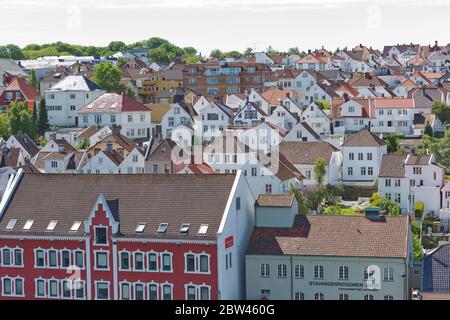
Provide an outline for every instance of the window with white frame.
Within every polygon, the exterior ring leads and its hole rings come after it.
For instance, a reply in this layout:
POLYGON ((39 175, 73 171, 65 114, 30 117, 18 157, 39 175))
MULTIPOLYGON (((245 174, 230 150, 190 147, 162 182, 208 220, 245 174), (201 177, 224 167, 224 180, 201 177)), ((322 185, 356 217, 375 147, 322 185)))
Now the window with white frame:
POLYGON ((95 288, 96 296, 96 300, 109 300, 109 282, 95 282, 95 288))
POLYGON ((390 266, 388 266, 384 268, 384 281, 394 281, 393 272, 393 268, 390 266))
POLYGON ((95 236, 95 240, 94 244, 97 245, 106 245, 108 244, 107 237, 107 227, 103 227, 97 226, 94 229, 95 236))
POLYGON ((317 279, 323 279, 324 275, 324 269, 322 265, 315 265, 314 268, 314 278, 317 279))
POLYGON ((154 272, 158 271, 158 253, 154 252, 149 252, 148 255, 148 271, 154 271, 154 272))
POLYGON ((81 250, 75 250, 74 254, 75 262, 76 267, 81 268, 79 269, 84 268, 84 252, 81 250))
POLYGON ((35 296, 38 297, 46 297, 46 283, 45 279, 36 279, 35 282, 35 296))
POLYGON ((130 270, 130 253, 126 251, 123 251, 119 253, 120 257, 119 259, 120 263, 119 268, 121 270, 130 270))
POLYGON ((57 251, 53 249, 49 249, 48 251, 47 249, 48 268, 57 268, 58 266, 57 255, 57 251))
POLYGON ((295 300, 304 300, 304 293, 302 292, 295 292, 294 299, 295 300))
POLYGON ((70 250, 67 250, 65 249, 60 251, 61 258, 61 267, 66 268, 70 267, 71 263, 71 254, 70 250))
POLYGON ((340 266, 339 269, 339 280, 348 280, 348 266, 340 266))
POLYGON ((294 277, 300 279, 304 278, 304 266, 302 265, 296 265, 294 269, 294 277))
POLYGON ((160 254, 161 258, 161 272, 172 272, 172 254, 168 252, 165 252, 160 254))
POLYGON ((85 281, 81 280, 77 280, 75 283, 75 298, 78 299, 85 299, 85 281))
POLYGON ((6 276, 1 279, 2 289, 2 296, 12 296, 23 297, 24 295, 24 279, 19 277, 10 277, 6 276))
POLYGON ((260 276, 265 278, 270 277, 270 265, 266 263, 262 263, 260 266, 260 276))
POLYGON ((102 270, 107 270, 109 269, 108 256, 108 252, 104 251, 95 251, 95 269, 102 270))
POLYGON ((158 298, 158 284, 154 283, 150 283, 148 286, 148 299, 151 300, 157 300, 158 298))
POLYGON ((277 269, 277 277, 280 278, 286 278, 287 276, 287 265, 285 264, 278 264, 277 269))
POLYGON ((36 249, 35 252, 35 267, 37 267, 41 268, 45 267, 45 250, 41 249, 36 249))
POLYGON ((48 297, 51 298, 58 298, 59 296, 59 281, 55 279, 49 279, 48 282, 48 297))
POLYGON ((142 283, 135 283, 134 286, 134 300, 144 300, 144 284, 142 283))
POLYGON ((120 283, 120 299, 123 300, 129 300, 131 299, 130 292, 130 283, 125 282, 121 282, 123 283, 120 283))
POLYGON ((365 294, 367 295, 364 295, 364 300, 374 300, 374 296, 369 294, 365 294))
POLYGON ((322 293, 315 293, 314 299, 317 300, 324 300, 324 294, 322 293))
POLYGON ((185 272, 190 273, 209 273, 210 271, 210 255, 206 253, 194 253, 190 252, 185 254, 185 272))
POLYGON ((173 298, 173 285, 168 283, 165 283, 161 285, 162 296, 162 300, 172 300, 173 298))
POLYGON ((349 300, 349 298, 348 294, 339 294, 339 300, 349 300))
POLYGON ((141 252, 134 252, 133 254, 134 258, 134 262, 133 269, 135 271, 143 271, 144 269, 144 254, 141 252))

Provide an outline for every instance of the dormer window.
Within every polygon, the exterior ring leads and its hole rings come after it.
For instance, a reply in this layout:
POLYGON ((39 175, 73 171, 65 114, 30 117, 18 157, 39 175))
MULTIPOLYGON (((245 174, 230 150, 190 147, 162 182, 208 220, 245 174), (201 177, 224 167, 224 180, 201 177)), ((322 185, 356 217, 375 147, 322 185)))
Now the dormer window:
POLYGON ((146 224, 147 223, 139 223, 136 228, 135 231, 135 232, 142 233, 144 231, 146 224))
POLYGON ((179 229, 180 233, 187 233, 189 231, 190 225, 191 224, 183 223, 181 226, 180 231, 179 229))
POLYGON ((34 222, 34 220, 27 220, 23 228, 25 230, 30 230, 34 222))
POLYGON ((54 231, 55 228, 58 222, 57 220, 54 220, 50 221, 50 222, 47 227, 47 231, 54 231))
POLYGON ((198 232, 198 234, 206 234, 208 230, 209 226, 208 224, 204 224, 200 225, 198 232))

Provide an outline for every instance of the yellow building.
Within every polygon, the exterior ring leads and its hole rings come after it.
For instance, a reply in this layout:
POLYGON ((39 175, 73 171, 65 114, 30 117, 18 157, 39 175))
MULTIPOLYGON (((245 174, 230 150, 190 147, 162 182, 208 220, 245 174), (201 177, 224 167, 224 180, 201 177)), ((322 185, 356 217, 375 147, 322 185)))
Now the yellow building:
POLYGON ((164 96, 172 89, 182 86, 183 82, 183 75, 182 70, 169 69, 158 72, 153 72, 148 75, 148 79, 143 82, 142 95, 145 103, 158 103, 159 97, 164 96))

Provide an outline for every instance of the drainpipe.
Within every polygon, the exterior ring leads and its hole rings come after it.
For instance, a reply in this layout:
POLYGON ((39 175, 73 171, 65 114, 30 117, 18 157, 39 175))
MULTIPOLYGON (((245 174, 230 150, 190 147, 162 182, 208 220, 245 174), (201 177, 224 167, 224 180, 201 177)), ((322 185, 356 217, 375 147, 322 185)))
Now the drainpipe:
POLYGON ((291 296, 291 300, 294 300, 294 295, 293 288, 294 284, 293 286, 294 278, 293 257, 291 254, 290 258, 291 272, 291 279, 290 283, 291 289, 290 288, 291 296))

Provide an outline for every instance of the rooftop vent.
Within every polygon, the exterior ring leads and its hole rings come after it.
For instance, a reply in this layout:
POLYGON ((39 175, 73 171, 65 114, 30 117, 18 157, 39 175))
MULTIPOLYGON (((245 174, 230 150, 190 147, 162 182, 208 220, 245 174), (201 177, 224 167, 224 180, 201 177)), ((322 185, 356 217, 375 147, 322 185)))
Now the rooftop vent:
POLYGON ((79 221, 75 221, 72 225, 70 231, 78 231, 81 225, 81 222, 79 221))
POLYGON ((135 231, 135 232, 142 233, 144 231, 146 224, 147 223, 139 223, 136 228, 135 231))
POLYGON ((17 222, 17 219, 10 219, 6 227, 7 230, 12 230, 15 226, 17 222))
POLYGON ((58 222, 57 220, 54 220, 50 221, 50 222, 47 227, 47 231, 54 231, 55 228, 58 222))
POLYGON ((34 220, 27 220, 23 228, 25 230, 30 230, 34 222, 34 220))
POLYGON ((191 225, 187 223, 183 223, 181 226, 180 230, 178 231, 181 233, 187 233, 189 230, 190 226, 191 225))
POLYGON ((168 227, 168 223, 161 223, 158 228, 157 232, 160 233, 165 233, 168 227))

